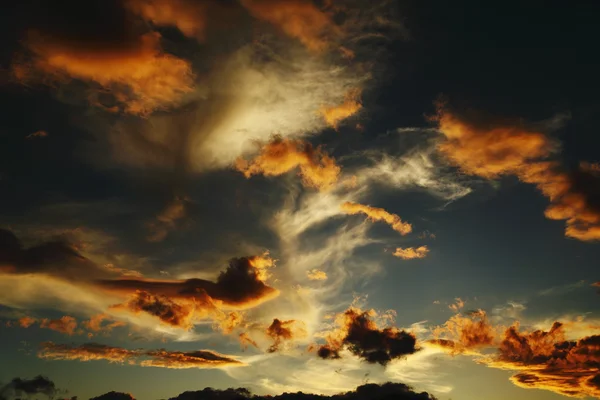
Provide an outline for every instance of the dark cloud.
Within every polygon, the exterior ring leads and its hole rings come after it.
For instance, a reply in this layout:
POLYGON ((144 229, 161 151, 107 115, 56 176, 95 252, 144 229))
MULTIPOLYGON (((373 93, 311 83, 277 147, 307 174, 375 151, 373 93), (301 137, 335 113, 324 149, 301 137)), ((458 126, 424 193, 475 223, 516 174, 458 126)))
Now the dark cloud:
POLYGON ((564 325, 556 321, 548 331, 539 330, 521 333, 516 325, 508 328, 500 345, 498 354, 496 358, 487 362, 491 367, 519 371, 510 379, 515 385, 527 388, 535 388, 547 390, 563 395, 573 397, 600 397, 600 380, 598 371, 600 370, 600 335, 594 335, 585 337, 575 341, 565 339, 564 325))
POLYGON ((132 279, 106 280, 100 281, 99 285, 108 289, 119 291, 132 292, 139 290, 153 294, 173 298, 192 299, 206 294, 216 302, 241 309, 254 306, 277 296, 279 292, 265 283, 268 276, 266 269, 273 266, 273 260, 266 256, 252 256, 232 259, 225 271, 220 274, 215 282, 202 279, 174 280, 146 280, 132 279))
POLYGON ((30 273, 42 273, 71 279, 84 278, 100 278, 109 276, 107 272, 79 253, 74 246, 65 241, 57 240, 38 244, 28 248, 24 248, 22 243, 10 230, 0 229, 0 271, 19 274, 30 273))
POLYGON ((156 296, 144 291, 137 291, 127 303, 113 306, 110 308, 117 309, 127 309, 135 313, 145 312, 153 316, 157 317, 163 322, 169 325, 179 327, 186 329, 191 329, 194 308, 187 304, 180 304, 164 296, 156 296))
POLYGON ((272 353, 278 351, 283 342, 292 340, 295 338, 302 337, 306 335, 303 322, 292 320, 282 321, 276 318, 275 318, 272 323, 267 329, 266 333, 273 339, 273 344, 269 347, 268 351, 272 353))
POLYGON ((385 366, 392 360, 412 354, 418 351, 416 337, 411 333, 393 327, 379 328, 373 319, 375 312, 364 311, 354 308, 350 308, 338 317, 339 328, 328 335, 327 344, 320 347, 317 351, 318 357, 333 359, 341 358, 339 353, 344 347, 352 353, 370 363, 378 363, 385 366))
POLYGON ((0 388, 0 399, 3 400, 18 398, 24 395, 28 396, 32 395, 43 394, 50 398, 54 397, 58 393, 54 383, 47 378, 40 375, 31 379, 15 378, 9 383, 0 388))

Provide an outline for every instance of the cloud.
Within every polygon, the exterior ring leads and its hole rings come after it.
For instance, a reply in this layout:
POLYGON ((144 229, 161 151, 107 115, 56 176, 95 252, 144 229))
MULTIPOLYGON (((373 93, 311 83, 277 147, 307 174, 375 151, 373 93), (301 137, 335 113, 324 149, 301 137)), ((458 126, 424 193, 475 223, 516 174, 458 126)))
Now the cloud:
POLYGON ((489 347, 494 344, 497 335, 496 328, 492 326, 488 320, 487 315, 484 310, 478 310, 464 315, 457 314, 453 316, 441 326, 433 328, 432 332, 434 339, 428 342, 439 346, 453 354, 462 353, 469 353, 485 347, 489 347))
POLYGON ((309 280, 315 280, 319 281, 328 279, 327 273, 316 268, 311 270, 307 271, 307 276, 309 280))
POLYGON ((238 339, 243 350, 246 350, 250 345, 256 348, 258 348, 258 344, 251 338, 247 332, 243 332, 239 334, 238 339))
POLYGON ((237 159, 235 167, 249 179, 252 175, 262 174, 266 176, 278 176, 286 173, 299 167, 299 173, 305 186, 323 190, 329 189, 337 182, 340 172, 340 168, 332 157, 328 156, 320 147, 314 148, 310 143, 299 140, 291 140, 278 138, 262 147, 260 154, 249 162, 243 159, 237 159))
POLYGON ((26 139, 43 138, 48 136, 48 134, 47 132, 43 130, 39 130, 26 136, 26 139))
POLYGON ((455 303, 449 305, 448 308, 453 311, 457 313, 465 306, 466 302, 460 298, 455 298, 455 303))
POLYGON ((273 339, 273 343, 267 351, 271 353, 279 351, 283 342, 292 340, 296 338, 306 336, 306 332, 303 321, 290 320, 282 321, 276 318, 275 318, 266 331, 267 335, 273 339))
POLYGON ((34 318, 27 316, 20 318, 18 321, 19 326, 25 328, 27 328, 33 325, 37 320, 34 318))
POLYGON ((58 319, 49 319, 45 318, 40 321, 40 327, 49 329, 65 334, 69 335, 73 335, 77 327, 77 322, 75 318, 70 316, 64 316, 58 319))
POLYGON ((244 364, 232 357, 207 350, 185 352, 175 351, 168 351, 163 349, 155 350, 145 350, 141 349, 131 350, 94 343, 87 343, 76 347, 62 344, 57 344, 50 342, 44 342, 37 356, 44 359, 61 360, 76 360, 80 361, 105 360, 114 363, 127 363, 131 365, 139 365, 145 367, 155 367, 176 369, 197 368, 217 368, 231 366, 240 366, 244 364))
POLYGON ((138 290, 147 292, 155 296, 162 296, 174 299, 200 299, 204 293, 217 305, 227 308, 242 309, 256 306, 277 296, 280 292, 264 283, 269 277, 268 269, 274 266, 274 261, 266 254, 262 256, 236 258, 231 260, 226 270, 221 273, 215 282, 202 279, 174 280, 126 279, 118 279, 98 281, 98 285, 106 289, 133 294, 138 290))
MULTIPOLYGON (((449 201, 454 201, 469 194, 472 190, 460 181, 456 174, 446 171, 435 158, 436 146, 428 145, 426 147, 418 146, 399 156, 394 156, 381 151, 367 151, 359 154, 369 161, 370 165, 353 171, 361 185, 378 185, 388 188, 398 189, 421 188, 436 197, 449 201)), ((421 136, 426 133, 423 128, 414 128, 421 136)), ((403 139, 407 141, 408 137, 404 138, 405 133, 399 132, 403 139)))
POLYGON ((382 221, 386 223, 402 235, 406 235, 412 232, 412 225, 408 223, 403 222, 399 216, 388 212, 382 208, 379 208, 352 202, 344 202, 341 206, 342 211, 348 214, 353 215, 361 213, 365 214, 372 221, 382 221))
POLYGON ((357 113, 362 107, 360 100, 360 90, 356 89, 350 89, 346 94, 343 103, 338 105, 326 106, 322 106, 319 111, 329 126, 336 129, 341 121, 357 113))
POLYGON ((105 323, 103 322, 112 320, 111 316, 107 314, 102 313, 94 315, 88 320, 82 321, 82 326, 86 328, 91 333, 88 333, 88 337, 91 337, 92 333, 96 333, 101 332, 107 333, 118 327, 126 325, 123 321, 116 321, 105 323))
POLYGON ((34 395, 42 394, 52 399, 58 392, 54 383, 47 378, 40 375, 30 379, 14 378, 7 384, 0 388, 0 399, 19 398, 24 395, 28 397, 34 395))
POLYGON ((116 310, 124 309, 136 313, 145 312, 160 319, 160 321, 168 325, 188 330, 192 329, 193 325, 194 309, 192 305, 177 303, 164 296, 156 296, 150 293, 144 291, 138 290, 127 303, 112 306, 111 309, 116 310))
POLYGON ((598 371, 600 367, 600 336, 591 336, 582 338, 576 341, 565 340, 565 333, 562 323, 556 322, 548 331, 539 330, 527 333, 520 333, 517 326, 513 326, 507 329, 499 348, 499 355, 494 359, 489 359, 485 362, 491 367, 518 371, 510 380, 519 387, 543 389, 571 397, 600 397, 600 381, 598 371))
POLYGON ((185 35, 199 40, 203 40, 207 23, 206 18, 206 11, 207 3, 184 0, 127 0, 125 4, 128 8, 145 19, 150 21, 157 26, 174 26, 185 35))
POLYGON ((270 23, 279 28, 282 32, 291 37, 297 39, 312 52, 323 52, 328 46, 333 34, 338 33, 337 28, 328 14, 321 10, 310 0, 241 0, 241 4, 256 18, 270 23))
POLYGON ((405 260, 425 258, 429 252, 429 248, 425 245, 415 248, 411 247, 405 248, 397 248, 393 254, 396 258, 397 257, 401 258, 405 260))
POLYGON ((441 132, 447 140, 439 144, 439 149, 451 163, 462 169, 465 173, 491 179, 506 175, 514 175, 523 182, 535 185, 542 194, 550 200, 550 205, 545 211, 545 217, 555 220, 566 220, 565 236, 585 241, 600 240, 600 194, 597 189, 600 182, 600 175, 586 164, 568 173, 558 161, 546 160, 556 149, 557 145, 542 133, 512 122, 491 123, 481 116, 470 116, 472 120, 459 116, 444 105, 438 105, 438 113, 435 118, 441 132))
POLYGON ((82 255, 72 245, 61 240, 48 241, 25 249, 20 241, 10 230, 0 229, 0 264, 6 272, 17 274, 42 273, 70 279, 79 279, 97 277, 107 277, 111 275, 82 255))
POLYGON ((24 42, 31 59, 13 64, 13 74, 17 80, 24 83, 47 82, 53 85, 62 84, 74 79, 99 86, 98 92, 105 91, 111 94, 113 105, 104 105, 92 96, 90 101, 111 111, 120 111, 140 115, 146 115, 158 109, 163 109, 177 104, 185 93, 193 92, 194 78, 190 62, 161 51, 160 34, 153 32, 147 33, 126 44, 104 43, 101 47, 73 38, 60 38, 46 32, 31 32, 24 42))
POLYGON ((170 203, 169 203, 161 213, 157 215, 155 221, 148 223, 148 228, 150 232, 147 238, 148 241, 153 242, 159 242, 165 239, 171 230, 175 230, 177 221, 185 217, 186 213, 187 198, 177 197, 170 203))
POLYGON ((327 344, 320 346, 317 351, 318 356, 325 359, 333 359, 340 358, 340 351, 346 347, 351 353, 370 363, 378 363, 384 366, 392 360, 412 354, 418 351, 416 337, 412 334, 394 327, 379 328, 373 318, 376 314, 373 310, 365 311, 355 308, 351 308, 336 317, 336 321, 338 325, 337 329, 326 335, 327 344))

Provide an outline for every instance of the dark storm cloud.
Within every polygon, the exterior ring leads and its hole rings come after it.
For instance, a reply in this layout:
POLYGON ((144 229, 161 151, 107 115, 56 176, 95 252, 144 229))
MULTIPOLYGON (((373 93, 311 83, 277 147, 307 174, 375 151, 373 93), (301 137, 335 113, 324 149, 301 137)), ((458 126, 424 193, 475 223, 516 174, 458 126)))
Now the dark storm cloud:
POLYGON ((71 244, 59 240, 42 243, 25 249, 22 243, 10 230, 0 229, 0 272, 20 274, 34 273, 47 274, 70 279, 99 278, 111 276, 107 272, 79 253, 71 244))
POLYGON ((210 388, 194 392, 190 391, 182 393, 178 396, 168 400, 265 400, 269 399, 278 400, 389 400, 393 399, 400 400, 435 400, 435 397, 425 392, 417 393, 410 387, 401 383, 389 383, 379 384, 368 384, 357 387, 356 390, 330 396, 311 394, 306 394, 302 392, 294 393, 285 393, 274 396, 259 396, 253 395, 246 389, 241 388, 235 389, 217 390, 210 388))
POLYGON ((279 292, 265 283, 267 276, 266 269, 272 266, 273 262, 270 258, 261 256, 233 258, 225 271, 220 274, 215 282, 202 279, 174 280, 145 280, 135 279, 105 280, 99 281, 99 285, 107 289, 123 292, 133 292, 140 290, 157 295, 175 298, 191 299, 206 294, 212 299, 232 307, 243 308, 254 306, 277 296, 279 292))
POLYGON ((47 378, 40 375, 32 379, 15 378, 9 383, 0 388, 0 400, 6 400, 15 398, 19 398, 24 395, 28 396, 32 395, 43 394, 50 398, 55 397, 57 390, 54 383, 47 378))
POLYGON ((416 337, 411 333, 393 327, 379 328, 373 318, 374 314, 368 311, 364 312, 358 309, 350 308, 338 317, 339 328, 328 335, 327 344, 319 347, 317 353, 319 357, 327 359, 335 359, 340 358, 340 351, 345 348, 355 355, 370 363, 378 363, 385 366, 392 360, 412 354, 418 351, 416 337))

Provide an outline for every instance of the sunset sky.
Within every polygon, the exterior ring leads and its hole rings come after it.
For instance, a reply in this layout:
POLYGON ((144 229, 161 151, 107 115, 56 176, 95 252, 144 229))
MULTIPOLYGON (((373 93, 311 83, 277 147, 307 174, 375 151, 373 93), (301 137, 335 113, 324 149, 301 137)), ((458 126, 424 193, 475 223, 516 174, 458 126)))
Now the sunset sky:
POLYGON ((0 138, 0 400, 92 398, 115 391, 101 400, 159 400, 210 387, 216 392, 182 399, 239 399, 219 390, 244 387, 259 397, 299 391, 337 399, 375 400, 390 392, 399 399, 477 400, 544 400, 600 398, 600 60, 598 51, 600 4, 594 1, 249 0, 10 0, 2 13, 2 112, 0 138))

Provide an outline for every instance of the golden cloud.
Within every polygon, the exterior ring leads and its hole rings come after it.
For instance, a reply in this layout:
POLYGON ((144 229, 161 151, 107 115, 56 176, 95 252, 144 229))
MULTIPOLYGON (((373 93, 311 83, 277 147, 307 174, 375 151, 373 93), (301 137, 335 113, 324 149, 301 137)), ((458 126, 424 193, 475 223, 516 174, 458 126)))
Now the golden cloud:
POLYGON ((266 253, 260 256, 245 257, 232 259, 226 270, 221 273, 215 283, 204 279, 170 280, 148 279, 114 279, 97 281, 97 284, 104 289, 132 295, 139 291, 147 292, 154 296, 161 296, 174 300, 181 300, 198 301, 197 309, 215 306, 221 308, 236 309, 240 310, 253 307, 279 296, 279 291, 269 286, 265 283, 269 276, 268 269, 274 266, 274 260, 266 253))
POLYGON ((582 398, 587 396, 594 397, 600 397, 600 336, 596 335, 583 338, 576 341, 565 340, 565 333, 562 323, 555 322, 548 332, 539 330, 527 333, 520 333, 517 325, 507 329, 499 348, 499 355, 495 359, 486 362, 490 367, 519 371, 510 379, 513 383, 521 387, 542 389, 551 391, 565 396, 582 398))
POLYGON ((488 320, 487 315, 484 310, 478 310, 465 316, 458 314, 453 316, 443 325, 434 328, 432 332, 434 339, 428 342, 441 347, 453 354, 458 353, 468 353, 481 348, 491 346, 495 341, 497 335, 496 328, 491 325, 488 320))
POLYGON ((280 350, 280 346, 286 341, 290 341, 296 338, 301 338, 306 336, 306 329, 305 325, 302 321, 290 320, 282 321, 276 318, 275 318, 266 331, 267 335, 273 339, 273 344, 269 347, 268 352, 272 353, 280 350))
POLYGON ((306 186, 324 190, 331 188, 337 181, 340 173, 340 168, 332 157, 328 156, 320 147, 314 148, 310 143, 298 140, 276 138, 276 139, 262 147, 260 154, 249 162, 243 159, 237 159, 235 168, 249 178, 253 175, 262 174, 266 176, 278 176, 286 173, 294 169, 299 168, 303 183, 306 186))
POLYGON ((407 248, 397 248, 393 254, 395 256, 407 260, 412 259, 416 259, 425 258, 429 252, 429 248, 426 245, 415 248, 411 247, 407 248))
POLYGON ((457 313, 465 306, 466 302, 460 298, 455 298, 455 303, 449 305, 448 308, 453 311, 457 313))
POLYGON ((403 222, 399 216, 388 212, 382 208, 379 208, 352 202, 344 202, 341 206, 341 210, 347 214, 353 215, 361 213, 367 215, 368 219, 372 221, 382 221, 386 223, 402 235, 406 235, 412 232, 412 225, 408 223, 403 222))
POLYGON ((15 78, 22 83, 36 82, 63 83, 75 79, 99 85, 103 90, 112 94, 117 105, 108 108, 113 111, 120 110, 131 114, 146 115, 156 110, 171 106, 177 103, 183 95, 192 91, 194 84, 194 75, 189 62, 172 55, 163 52, 160 47, 160 35, 155 32, 147 33, 134 42, 122 47, 95 46, 74 40, 67 40, 55 38, 48 34, 40 32, 32 32, 24 43, 31 54, 31 60, 13 63, 12 71, 15 78))
POLYGON ((70 316, 64 316, 58 319, 44 319, 40 320, 40 327, 49 329, 65 334, 69 335, 73 335, 77 327, 77 322, 75 318, 70 316))
POLYGON ((307 271, 307 276, 309 280, 327 280, 328 278, 327 274, 324 271, 316 269, 312 269, 312 270, 307 271))
POLYGON ((600 205, 598 194, 593 192, 600 181, 600 177, 590 163, 583 163, 578 170, 569 173, 562 170, 560 163, 543 160, 551 154, 555 147, 554 143, 541 133, 529 130, 517 125, 493 126, 471 123, 449 111, 444 105, 439 105, 436 119, 441 133, 445 135, 447 140, 439 145, 439 149, 451 162, 459 167, 466 173, 492 179, 504 175, 514 175, 524 182, 534 184, 551 203, 544 213, 548 219, 566 220, 565 235, 584 241, 600 240, 600 205))
POLYGON ((321 114, 328 125, 335 129, 336 129, 341 121, 357 113, 362 107, 360 100, 361 93, 360 89, 350 89, 346 94, 342 104, 331 106, 323 106, 319 109, 319 113, 321 114))
POLYGON ((145 350, 141 349, 131 350, 94 343, 87 343, 76 347, 62 344, 56 344, 52 342, 44 342, 37 356, 44 359, 61 360, 76 360, 85 362, 95 360, 106 360, 113 363, 124 363, 146 367, 156 367, 177 369, 192 368, 215 368, 231 366, 240 366, 245 365, 233 357, 206 350, 193 351, 189 352, 169 351, 163 349, 155 350, 145 350))
POLYGON ((206 17, 205 13, 206 3, 183 0, 128 0, 125 4, 130 10, 158 26, 176 26, 184 35, 202 40, 204 37, 204 32, 206 24, 206 17))
POLYGON ((253 17, 268 22, 277 27, 287 35, 298 40, 311 51, 316 52, 322 52, 327 48, 333 35, 339 34, 339 30, 335 25, 328 14, 321 10, 310 0, 241 0, 241 4, 246 8, 253 17))

